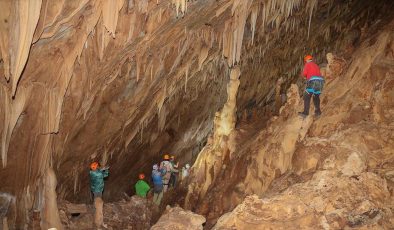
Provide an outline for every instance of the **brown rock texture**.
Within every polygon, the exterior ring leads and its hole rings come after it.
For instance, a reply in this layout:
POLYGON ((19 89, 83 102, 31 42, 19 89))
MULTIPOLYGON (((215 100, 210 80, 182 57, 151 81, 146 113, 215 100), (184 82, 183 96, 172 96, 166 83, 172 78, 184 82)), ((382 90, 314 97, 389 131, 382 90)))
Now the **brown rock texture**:
POLYGON ((294 114, 289 114, 285 111, 296 98, 290 94, 294 88, 290 88, 289 101, 281 110, 279 117, 270 123, 267 129, 271 135, 263 141, 255 159, 256 168, 247 170, 248 174, 242 182, 245 190, 255 194, 248 197, 232 211, 220 217, 213 229, 375 229, 392 229, 394 225, 394 188, 391 173, 394 169, 393 151, 394 145, 393 100, 394 58, 393 54, 394 22, 391 22, 386 29, 364 42, 353 54, 348 67, 334 72, 333 79, 328 79, 323 96, 323 115, 312 122, 312 118, 303 119, 294 114), (281 182, 280 176, 290 179, 291 174, 299 177, 298 182, 287 183, 281 182), (291 129, 301 122, 305 125, 298 128, 293 139, 291 129), (273 146, 271 138, 281 144, 273 146), (286 135, 274 135, 283 131, 286 135), (293 141, 298 136, 298 144, 293 141), (281 121, 283 116, 290 116, 281 121))
MULTIPOLYGON (((78 203, 90 203, 88 165, 94 160, 111 167, 104 191, 104 214, 106 203, 121 200, 124 192, 130 193, 139 172, 150 174, 151 166, 162 158, 163 152, 175 155, 182 164, 196 162, 196 183, 192 184, 186 206, 210 215, 207 219, 214 219, 239 204, 247 193, 264 192, 272 180, 286 173, 297 145, 305 140, 305 135, 295 131, 300 128, 307 129, 311 121, 298 122, 294 116, 295 101, 288 104, 279 117, 272 118, 270 128, 260 135, 260 141, 269 139, 268 147, 255 149, 260 151, 237 151, 254 140, 237 145, 242 135, 236 131, 238 118, 243 114, 253 113, 255 118, 267 120, 279 112, 272 105, 279 92, 284 93, 296 80, 302 65, 301 57, 306 53, 313 53, 317 61, 323 61, 328 51, 333 52, 343 46, 351 53, 359 43, 357 37, 368 38, 370 30, 383 27, 392 19, 393 2, 384 0, 339 1, 335 0, 104 0, 0 0, 0 161, 0 191, 9 194, 16 199, 14 214, 6 214, 8 223, 18 229, 34 226, 40 221, 35 212, 43 210, 43 191, 48 169, 52 169, 57 179, 56 195, 58 199, 78 203), (219 204, 222 197, 229 197, 230 201, 217 205, 209 201, 216 195, 219 204), (275 122, 286 124, 287 133, 276 129, 275 122), (280 154, 273 156, 271 149, 282 145, 280 154), (279 78, 283 81, 281 89, 274 90, 279 78), (230 162, 236 162, 244 166, 240 170, 230 162), (232 175, 226 183, 219 182, 228 175, 232 175), (204 148, 210 135, 212 143, 204 148), (284 143, 274 139, 283 137, 284 143), (257 166, 262 160, 264 167, 257 166), (216 186, 222 187, 215 193, 216 186)), ((384 112, 390 104, 390 91, 384 84, 392 84, 387 80, 373 96, 377 102, 370 105, 374 119, 382 123, 390 119, 390 113, 384 112)), ((363 119, 363 105, 353 109, 349 122, 356 124, 363 119)), ((359 69, 352 67, 356 77, 349 77, 351 83, 370 68, 360 65, 359 69)), ((335 122, 346 117, 334 108, 336 116, 327 114, 327 119, 335 122)), ((315 123, 311 132, 318 134, 326 124, 315 123)), ((317 163, 311 162, 304 169, 312 170, 320 165, 321 157, 317 163)), ((367 170, 373 164, 379 165, 378 160, 368 159, 367 170)), ((369 156, 361 153, 350 165, 369 156)), ((368 62, 376 62, 379 58, 368 55, 368 62)), ((374 73, 385 71, 376 63, 374 73)), ((336 65, 329 65, 332 75, 336 73, 336 65)), ((344 86, 334 85, 345 95, 344 86)), ((366 90, 357 92, 367 98, 366 90)), ((339 124, 328 126, 333 129, 339 128, 339 124)), ((338 96, 338 103, 345 99, 338 96)), ((343 65, 352 64, 346 60, 343 65)), ((293 86, 292 94, 297 94, 293 86)))
POLYGON ((93 229, 133 229, 142 230, 149 229, 152 224, 153 215, 157 215, 157 210, 154 209, 154 204, 146 199, 135 196, 120 201, 109 203, 104 203, 102 210, 103 215, 102 220, 106 226, 106 228, 102 226, 96 227, 95 209, 93 204, 84 205, 86 206, 81 210, 84 212, 74 212, 78 210, 69 208, 77 205, 62 200, 59 205, 59 212, 63 226, 67 229, 84 229, 88 230, 93 229))
POLYGON ((190 211, 184 210, 179 207, 172 207, 174 208, 167 207, 167 209, 161 217, 156 224, 151 227, 151 230, 181 230, 185 229, 196 230, 202 230, 205 222, 205 218, 203 216, 195 214, 190 211))

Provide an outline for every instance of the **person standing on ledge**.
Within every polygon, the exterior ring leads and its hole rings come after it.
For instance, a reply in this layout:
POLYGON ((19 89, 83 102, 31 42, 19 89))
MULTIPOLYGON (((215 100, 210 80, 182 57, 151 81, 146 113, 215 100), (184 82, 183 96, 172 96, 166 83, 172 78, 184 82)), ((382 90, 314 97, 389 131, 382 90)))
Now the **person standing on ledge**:
POLYGON ((144 181, 145 176, 142 172, 140 175, 139 173, 139 179, 135 185, 136 195, 137 195, 143 198, 146 198, 148 191, 149 193, 150 187, 147 182, 144 181))
POLYGON ((320 104, 320 95, 322 91, 324 84, 324 80, 320 72, 320 68, 317 64, 313 62, 313 57, 310 55, 306 55, 304 58, 304 63, 305 63, 302 75, 305 79, 306 77, 307 85, 304 94, 304 111, 298 114, 304 118, 309 115, 310 101, 313 96, 313 100, 315 108, 315 116, 318 117, 321 115, 320 104))

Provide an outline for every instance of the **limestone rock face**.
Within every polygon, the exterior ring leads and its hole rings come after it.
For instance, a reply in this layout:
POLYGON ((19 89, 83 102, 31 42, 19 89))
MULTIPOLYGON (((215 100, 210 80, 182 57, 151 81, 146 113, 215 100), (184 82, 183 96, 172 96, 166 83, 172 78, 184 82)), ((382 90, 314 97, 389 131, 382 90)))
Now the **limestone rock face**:
MULTIPOLYGON (((323 114, 308 126, 308 131, 302 135, 302 128, 297 132, 304 138, 290 151, 284 151, 283 143, 287 143, 285 134, 274 139, 282 144, 270 148, 276 167, 267 167, 266 160, 261 160, 256 163, 256 170, 271 170, 281 172, 284 161, 279 161, 281 155, 292 154, 292 159, 281 177, 270 179, 268 172, 261 178, 272 182, 265 189, 254 190, 255 195, 248 196, 232 211, 220 217, 213 229, 345 229, 349 228, 366 229, 390 229, 394 227, 394 188, 391 175, 393 168, 394 131, 393 120, 385 119, 392 114, 393 104, 382 98, 392 97, 394 90, 389 82, 393 82, 394 73, 392 44, 394 40, 394 22, 391 22, 387 29, 379 34, 373 44, 366 41, 353 53, 353 57, 349 66, 335 72, 339 74, 328 80, 323 95, 323 114), (288 182, 292 177, 299 179, 288 182)), ((279 118, 269 124, 268 129, 288 131, 289 123, 296 125, 296 118, 289 118, 280 122, 281 118, 289 105, 285 105, 279 118)), ((247 190, 249 183, 256 181, 256 176, 246 178, 242 182, 247 190)), ((271 139, 267 138, 260 149, 270 146, 271 139)))
POLYGON ((363 226, 369 229, 382 227, 388 229, 394 226, 393 218, 394 214, 390 208, 393 204, 390 200, 390 195, 385 180, 372 173, 361 173, 355 178, 344 176, 338 176, 337 172, 332 170, 325 170, 316 173, 310 181, 292 186, 280 194, 272 198, 259 199, 257 196, 250 196, 245 199, 243 203, 238 206, 230 213, 226 214, 220 218, 213 229, 219 230, 230 229, 325 229, 342 229, 346 227, 359 227, 363 226))
MULTIPOLYGON (((287 95, 287 102, 279 111, 278 116, 273 116, 272 110, 259 111, 268 117, 259 117, 260 121, 253 120, 256 127, 249 127, 240 121, 230 134, 217 138, 220 131, 220 120, 215 120, 213 135, 199 155, 193 167, 194 171, 185 201, 185 207, 207 217, 207 225, 213 224, 222 213, 234 209, 247 195, 256 194, 263 196, 266 192, 281 191, 288 185, 276 188, 271 186, 281 180, 289 180, 289 184, 304 180, 320 169, 335 169, 341 174, 351 177, 369 170, 380 170, 375 158, 391 165, 390 153, 391 143, 386 141, 390 139, 391 121, 387 120, 391 115, 391 103, 386 99, 392 96, 389 89, 391 72, 392 48, 392 36, 390 32, 379 33, 376 26, 368 35, 363 35, 364 39, 369 36, 368 40, 359 40, 351 45, 358 45, 358 49, 336 50, 340 53, 352 54, 346 58, 328 52, 327 59, 319 62, 328 63, 324 72, 326 79, 324 93, 321 97, 324 114, 319 120, 310 116, 303 120, 296 113, 302 110, 302 88, 286 83, 287 95)), ((278 98, 279 87, 272 85, 268 98, 278 98)), ((241 83, 237 100, 243 97, 241 70, 241 83)), ((393 22, 392 22, 384 28, 391 28, 393 22)), ((241 116, 247 120, 246 112, 241 116)), ((349 38, 344 38, 343 42, 347 43, 349 38)), ((282 80, 278 81, 281 86, 282 80)))
MULTIPOLYGON (((88 167, 93 160, 111 166, 103 197, 105 210, 106 201, 118 201, 136 180, 139 172, 150 173, 152 165, 161 160, 163 152, 175 155, 181 164, 196 162, 196 172, 188 197, 188 205, 215 219, 225 210, 233 209, 248 193, 264 192, 274 178, 285 175, 292 166, 291 160, 298 144, 305 140, 308 132, 320 133, 326 124, 314 124, 315 128, 308 131, 310 120, 303 122, 297 120, 294 110, 300 105, 293 87, 289 101, 278 117, 273 117, 268 128, 258 138, 239 143, 245 133, 235 132, 240 114, 251 114, 265 123, 273 115, 278 115, 278 107, 271 106, 296 80, 303 64, 301 58, 306 53, 312 53, 320 63, 329 51, 334 52, 344 42, 354 46, 358 37, 368 37, 371 29, 383 27, 392 17, 393 2, 385 0, 338 1, 328 0, 145 0, 0 0, 0 181, 0 190, 16 198, 16 214, 7 223, 17 223, 15 228, 20 229, 30 222, 26 217, 43 207, 41 184, 49 168, 53 169, 59 185, 55 189, 58 198, 77 203, 90 203, 88 167), (285 131, 276 128, 275 122, 286 124, 285 131), (251 150, 242 147, 251 142, 255 148, 251 150), (211 135, 214 145, 205 145, 211 135), (229 197, 230 202, 221 202, 222 197, 229 197), (267 146, 260 146, 266 138, 267 146), (220 192, 210 193, 218 187, 220 192), (262 161, 265 167, 257 167, 262 161)), ((373 110, 373 118, 378 122, 391 121, 391 80, 382 75, 389 64, 373 55, 366 55, 366 61, 375 62, 374 68, 381 85, 374 85, 371 77, 367 83, 379 89, 373 94, 360 91, 351 95, 374 99, 376 103, 353 105, 350 118, 334 107, 325 118, 335 123, 344 117, 355 123, 362 121, 364 111, 373 110)), ((362 62, 346 79, 353 85, 370 68, 362 62)), ((321 158, 317 157, 298 172, 319 167, 321 158)), ((367 158, 367 169, 378 162, 362 152, 360 160, 367 158)), ((331 73, 335 75, 338 69, 329 63, 331 73)), ((344 96, 344 87, 333 83, 344 96)), ((341 128, 340 123, 327 127, 331 129, 341 128)), ((337 94, 338 104, 345 100, 337 94)), ((350 174, 358 172, 343 171, 350 174)))
POLYGON ((194 213, 190 211, 187 211, 183 209, 178 207, 170 208, 168 207, 164 214, 163 214, 159 220, 155 225, 151 227, 151 230, 181 230, 185 229, 196 230, 203 230, 203 225, 206 221, 204 217, 200 215, 194 213))

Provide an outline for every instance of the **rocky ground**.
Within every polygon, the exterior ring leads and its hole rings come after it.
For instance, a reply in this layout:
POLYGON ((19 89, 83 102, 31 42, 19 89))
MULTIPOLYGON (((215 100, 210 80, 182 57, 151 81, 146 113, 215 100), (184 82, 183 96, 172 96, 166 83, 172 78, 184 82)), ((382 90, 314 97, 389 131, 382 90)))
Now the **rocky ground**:
MULTIPOLYGON (((104 222, 107 226, 107 229, 135 229, 140 230, 149 229, 152 224, 152 217, 158 213, 158 209, 148 200, 133 196, 134 197, 122 199, 122 201, 110 203, 104 203, 104 222)), ((67 202, 62 202, 59 206, 59 212, 63 226, 67 229, 96 229, 94 225, 94 205, 78 205, 67 202)))

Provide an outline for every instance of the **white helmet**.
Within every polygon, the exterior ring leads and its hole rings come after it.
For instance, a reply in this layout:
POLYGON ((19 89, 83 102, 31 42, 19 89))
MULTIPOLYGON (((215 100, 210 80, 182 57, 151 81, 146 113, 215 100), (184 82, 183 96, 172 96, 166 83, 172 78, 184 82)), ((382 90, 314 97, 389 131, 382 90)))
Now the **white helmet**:
POLYGON ((185 165, 186 169, 189 169, 191 167, 189 166, 191 165, 187 164, 185 165))

